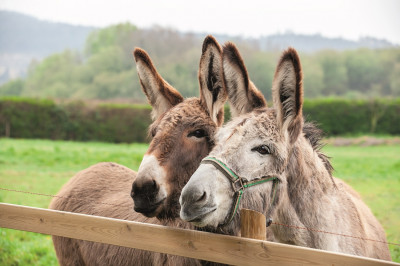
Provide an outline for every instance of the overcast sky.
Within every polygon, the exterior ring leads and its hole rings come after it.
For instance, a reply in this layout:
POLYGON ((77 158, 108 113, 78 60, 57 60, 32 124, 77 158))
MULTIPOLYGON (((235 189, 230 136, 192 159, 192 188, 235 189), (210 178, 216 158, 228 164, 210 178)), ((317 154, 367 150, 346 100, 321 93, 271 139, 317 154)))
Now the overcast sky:
POLYGON ((0 0, 0 9, 16 11, 32 15, 44 20, 103 27, 109 25, 128 21, 140 27, 148 27, 155 25, 174 28, 185 32, 190 31, 210 34, 215 33, 256 37, 289 31, 305 34, 314 34, 319 33, 328 37, 341 37, 353 40, 367 36, 388 40, 400 45, 400 0, 336 0, 332 1, 314 0, 277 0, 273 1, 235 0, 203 0, 199 1, 181 0, 144 0, 140 1, 116 0, 109 1, 97 0, 0 0))

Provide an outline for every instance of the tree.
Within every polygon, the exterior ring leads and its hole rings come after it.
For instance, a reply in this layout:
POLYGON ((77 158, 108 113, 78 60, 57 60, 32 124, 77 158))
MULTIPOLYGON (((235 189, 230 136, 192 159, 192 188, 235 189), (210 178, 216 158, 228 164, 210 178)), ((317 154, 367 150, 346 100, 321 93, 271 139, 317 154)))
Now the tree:
POLYGON ((250 78, 261 92, 265 95, 267 99, 272 99, 271 94, 271 90, 273 77, 275 69, 275 64, 276 58, 275 54, 258 51, 259 52, 252 53, 248 58, 244 58, 250 78))
POLYGON ((301 58, 303 74, 303 84, 305 96, 307 98, 315 98, 323 96, 324 82, 324 72, 322 66, 316 61, 314 57, 306 56, 302 56, 301 58))
POLYGON ((324 85, 322 93, 324 95, 343 95, 348 87, 346 68, 342 59, 341 54, 335 51, 326 51, 319 54, 319 59, 323 72, 323 81, 324 85))
POLYGON ((0 96, 19 96, 21 93, 24 87, 24 81, 21 79, 15 79, 17 80, 13 80, 1 86, 0 87, 0 96))
POLYGON ((400 97, 400 62, 399 62, 395 64, 393 68, 390 76, 390 80, 391 94, 394 96, 400 97))
POLYGON ((366 49, 361 49, 356 52, 352 51, 347 53, 345 65, 346 63, 348 81, 348 85, 351 90, 355 90, 367 94, 371 89, 373 84, 378 84, 379 80, 379 76, 381 76, 384 74, 382 66, 379 64, 378 53, 374 51, 366 49))
POLYGON ((28 74, 22 94, 26 96, 35 97, 53 97, 57 98, 60 97, 65 98, 75 93, 70 89, 74 88, 73 83, 75 82, 76 68, 82 64, 81 56, 78 53, 67 50, 65 52, 53 55, 48 57, 31 69, 28 74), (62 88, 62 92, 58 90, 62 88))
POLYGON ((123 46, 130 39, 132 34, 137 31, 137 27, 129 23, 125 23, 123 24, 119 24, 107 27, 107 28, 97 30, 91 33, 88 38, 85 45, 85 52, 86 56, 90 57, 90 56, 98 53, 102 50, 107 48, 111 46, 123 46))

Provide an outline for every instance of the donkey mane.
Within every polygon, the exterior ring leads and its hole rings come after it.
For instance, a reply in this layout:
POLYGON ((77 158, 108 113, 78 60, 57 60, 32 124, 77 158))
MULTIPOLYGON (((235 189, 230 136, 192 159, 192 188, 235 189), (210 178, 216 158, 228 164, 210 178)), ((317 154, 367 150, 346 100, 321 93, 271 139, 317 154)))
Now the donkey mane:
POLYGON ((332 174, 332 173, 334 169, 330 161, 330 157, 324 154, 321 150, 325 145, 322 141, 324 134, 323 130, 322 130, 316 126, 314 122, 305 122, 303 126, 303 130, 304 136, 309 142, 315 152, 317 152, 318 156, 323 162, 325 167, 329 174, 331 178, 333 183, 335 184, 332 174))

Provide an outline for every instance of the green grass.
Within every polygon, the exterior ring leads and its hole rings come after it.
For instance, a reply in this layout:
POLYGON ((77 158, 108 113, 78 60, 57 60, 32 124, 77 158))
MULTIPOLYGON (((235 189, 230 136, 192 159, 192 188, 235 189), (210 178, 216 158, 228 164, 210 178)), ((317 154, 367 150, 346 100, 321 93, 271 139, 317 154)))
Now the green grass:
MULTIPOLYGON (((77 172, 99 162, 106 161, 118 162, 136 171, 147 148, 147 144, 128 144, 84 143, 60 141, 34 140, 22 140, 0 139, 0 187, 46 194, 56 194, 62 186, 77 172)), ((0 265, 57 265, 57 261, 50 236, 33 233, 0 228, 0 265)), ((4 202, 44 208, 48 208, 51 198, 47 197, 3 191, 0 190, 0 202, 4 202)))
MULTIPOLYGON (((63 184, 77 172, 99 162, 106 161, 113 161, 124 165, 136 171, 148 145, 143 144, 126 144, 84 143, 60 141, 0 139, 0 187, 49 194, 56 194, 63 184)), ((344 180, 360 193, 365 201, 385 228, 389 242, 400 243, 400 145, 386 146, 358 147, 357 146, 343 147, 328 146, 324 148, 325 153, 332 157, 332 161, 335 168, 335 176, 344 180)), ((0 229, 0 265, 57 265, 57 260, 52 245, 50 236, 7 229, 0 229)), ((47 208, 51 198, 5 191, 0 190, 0 202, 4 202, 38 207, 47 208)), ((392 257, 395 261, 400 262, 400 246, 390 246, 392 257)))
MULTIPOLYGON (((359 146, 341 147, 326 146, 323 151, 332 158, 331 160, 335 169, 334 176, 345 181, 355 189, 362 197, 365 203, 369 206, 384 228, 389 242, 400 244, 400 145, 393 145, 391 146, 375 146, 363 147, 359 146)), ((400 262, 400 246, 393 245, 389 245, 393 261, 400 262)))

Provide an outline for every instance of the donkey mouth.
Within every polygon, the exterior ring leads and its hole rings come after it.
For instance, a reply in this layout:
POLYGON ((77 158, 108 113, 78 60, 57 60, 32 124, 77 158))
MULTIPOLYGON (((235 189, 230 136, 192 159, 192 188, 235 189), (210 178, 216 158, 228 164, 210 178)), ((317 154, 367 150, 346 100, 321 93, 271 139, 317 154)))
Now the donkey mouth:
POLYGON ((165 200, 166 199, 162 199, 162 200, 156 203, 147 205, 142 205, 144 206, 139 205, 135 205, 134 208, 135 211, 140 213, 146 216, 147 217, 153 217, 157 215, 160 211, 161 210, 161 206, 165 200))
POLYGON ((187 221, 195 225, 196 226, 202 227, 205 225, 202 225, 205 217, 214 212, 217 208, 212 208, 214 209, 211 209, 205 213, 203 213, 194 217, 190 219, 186 220, 187 221))

